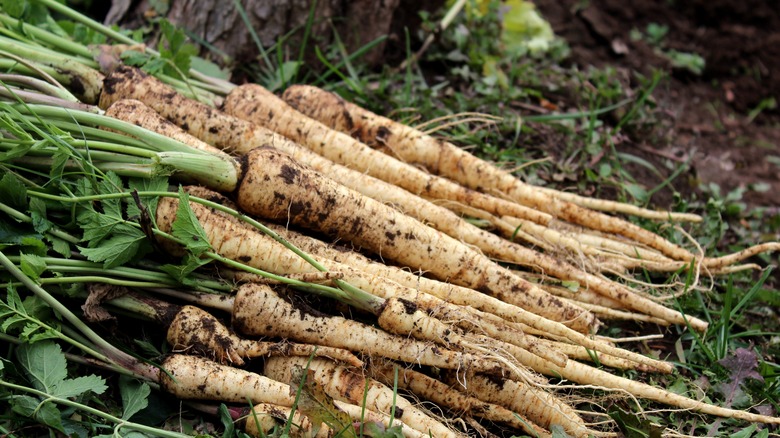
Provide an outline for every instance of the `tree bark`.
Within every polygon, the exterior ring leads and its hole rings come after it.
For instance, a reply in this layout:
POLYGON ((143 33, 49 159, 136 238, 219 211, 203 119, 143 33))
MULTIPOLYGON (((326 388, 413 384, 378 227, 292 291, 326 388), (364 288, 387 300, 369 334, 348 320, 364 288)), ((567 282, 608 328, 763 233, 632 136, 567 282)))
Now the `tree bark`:
MULTIPOLYGON (((339 38, 348 54, 382 36, 388 35, 388 39, 362 57, 363 61, 375 65, 383 62, 386 45, 405 47, 404 27, 410 25, 416 28, 420 22, 416 15, 423 7, 431 10, 442 5, 445 0, 317 0, 241 0, 244 10, 263 47, 266 51, 289 33, 289 38, 285 44, 285 55, 291 59, 297 59, 302 43, 309 14, 313 12, 313 26, 306 42, 307 48, 306 60, 315 60, 313 47, 318 46, 324 52, 339 38)), ((198 38, 226 54, 236 63, 252 62, 258 59, 259 51, 233 0, 170 0, 166 5, 160 6, 160 2, 145 0, 133 7, 128 0, 114 0, 106 21, 112 24, 119 22, 139 24, 139 19, 161 16, 186 29, 198 38)))

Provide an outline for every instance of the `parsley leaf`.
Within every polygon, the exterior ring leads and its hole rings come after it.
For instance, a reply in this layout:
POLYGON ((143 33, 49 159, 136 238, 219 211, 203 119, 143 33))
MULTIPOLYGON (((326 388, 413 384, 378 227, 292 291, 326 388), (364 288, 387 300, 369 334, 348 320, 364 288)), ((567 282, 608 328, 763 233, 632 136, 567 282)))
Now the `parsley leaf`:
POLYGON ((23 344, 17 351, 19 363, 25 371, 34 387, 39 390, 51 395, 64 398, 73 397, 89 391, 101 395, 107 388, 103 379, 93 375, 80 377, 73 379, 67 379, 67 365, 65 357, 61 350, 59 345, 51 341, 44 341, 31 344, 23 344))
POLYGON ((101 241, 100 246, 93 248, 88 248, 78 247, 82 254, 89 260, 95 262, 103 262, 105 269, 116 267, 128 262, 138 255, 145 255, 150 249, 146 237, 141 230, 129 227, 120 230, 114 229, 111 236, 107 239, 101 241))
POLYGON ((127 420, 131 418, 135 414, 148 406, 148 397, 151 392, 149 385, 140 381, 126 377, 120 377, 120 390, 123 407, 122 419, 127 420))
POLYGON ((203 253, 212 249, 205 231, 194 214, 189 204, 189 196, 180 185, 179 190, 179 203, 175 220, 172 225, 172 234, 183 241, 186 250, 196 256, 202 255, 203 253))
POLYGON ((46 262, 44 261, 42 257, 33 254, 29 254, 21 253, 21 259, 20 268, 24 274, 36 281, 40 276, 47 268, 46 262))
POLYGON ((25 210, 27 207, 27 191, 25 185, 15 176, 11 172, 7 172, 0 181, 0 202, 1 202, 17 210, 25 210))

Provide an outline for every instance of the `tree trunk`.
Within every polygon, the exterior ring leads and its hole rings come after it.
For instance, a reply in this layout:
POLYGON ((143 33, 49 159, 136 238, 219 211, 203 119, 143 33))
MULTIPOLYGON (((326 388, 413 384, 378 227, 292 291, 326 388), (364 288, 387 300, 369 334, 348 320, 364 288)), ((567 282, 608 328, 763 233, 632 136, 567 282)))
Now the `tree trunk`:
MULTIPOLYGON (((318 46, 324 53, 336 41, 335 36, 344 44, 347 53, 351 53, 381 36, 388 35, 388 39, 362 57, 363 61, 375 65, 385 61, 384 54, 386 45, 405 47, 404 27, 411 27, 410 32, 419 26, 420 21, 416 14, 423 9, 432 10, 442 5, 444 0, 321 0, 315 2, 308 0, 241 0, 244 10, 265 51, 286 35, 290 35, 285 45, 285 56, 291 59, 297 59, 303 39, 309 14, 313 12, 313 25, 307 40, 307 60, 315 59, 313 47, 318 46)), ((186 29, 198 38, 226 54, 236 63, 252 62, 258 59, 259 51, 233 0, 171 0, 167 2, 144 0, 133 8, 128 0, 114 0, 106 21, 112 24, 121 22, 139 25, 139 19, 161 16, 186 29)))

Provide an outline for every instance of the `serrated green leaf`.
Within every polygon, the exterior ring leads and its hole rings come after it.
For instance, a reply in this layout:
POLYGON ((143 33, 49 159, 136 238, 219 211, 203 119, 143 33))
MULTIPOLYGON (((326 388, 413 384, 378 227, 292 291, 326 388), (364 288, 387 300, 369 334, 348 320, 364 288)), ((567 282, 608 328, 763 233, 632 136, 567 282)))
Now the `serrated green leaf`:
POLYGON ((0 181, 0 202, 1 202, 15 209, 24 211, 27 207, 27 191, 25 186, 16 176, 9 172, 7 172, 0 181))
POLYGON ((163 35, 163 37, 158 44, 158 50, 163 61, 167 61, 163 71, 170 76, 179 77, 190 69, 191 63, 191 58, 197 54, 197 49, 194 45, 186 43, 186 36, 183 31, 166 20, 161 20, 160 25, 163 35))
POLYGON ((758 426, 754 423, 747 427, 740 430, 740 431, 730 434, 730 438, 750 438, 756 430, 758 426))
POLYGON ((120 57, 125 64, 138 67, 142 66, 147 63, 151 59, 150 55, 144 52, 140 52, 135 50, 128 50, 121 53, 120 57))
POLYGON ((42 257, 32 254, 21 253, 20 268, 25 275, 34 280, 37 280, 40 276, 47 268, 46 262, 44 261, 42 257))
POLYGON ((90 180, 85 177, 77 180, 75 188, 75 194, 78 196, 89 196, 95 194, 95 191, 90 180))
POLYGON ((35 420, 61 432, 65 432, 62 423, 62 415, 57 406, 53 403, 49 402, 42 405, 36 411, 34 416, 35 420))
POLYGON ((9 15, 14 18, 19 18, 24 14, 25 8, 29 6, 29 2, 24 0, 1 0, 0 4, 5 12, 9 15))
POLYGON ((102 394, 108 388, 105 383, 105 380, 95 375, 90 375, 86 376, 82 376, 71 379, 65 379, 56 385, 56 391, 55 395, 62 398, 74 397, 90 391, 96 394, 102 394))
POLYGON ((43 340, 52 339, 59 339, 60 337, 55 330, 44 329, 35 333, 27 339, 27 342, 32 343, 38 342, 43 340))
POLYGON ((100 246, 93 248, 88 248, 78 247, 81 253, 89 260, 95 262, 102 262, 106 269, 118 266, 128 262, 138 255, 142 255, 146 252, 148 244, 142 231, 132 228, 115 230, 110 238, 101 241, 100 246))
POLYGON ((153 58, 141 66, 141 69, 151 75, 155 75, 163 71, 167 65, 167 61, 165 59, 157 58, 153 58))
POLYGON ((64 172, 65 167, 68 161, 71 157, 71 153, 63 148, 58 148, 56 152, 52 156, 52 162, 49 174, 53 180, 57 180, 61 179, 64 172))
POLYGON ((198 257, 188 253, 183 260, 182 265, 170 265, 170 264, 161 266, 160 269, 167 273, 184 285, 194 285, 195 281, 189 279, 189 275, 198 268, 210 262, 212 260, 198 257))
POLYGON ((40 400, 34 397, 30 396, 23 395, 23 396, 14 397, 10 401, 13 412, 26 417, 32 417, 34 414, 36 409, 40 403, 40 400))
MULTIPOLYGON (((128 185, 130 189, 134 189, 140 192, 149 191, 167 191, 168 187, 168 180, 164 177, 157 177, 153 178, 134 178, 129 180, 128 185)), ((159 201, 158 197, 141 196, 140 199, 143 205, 147 207, 151 220, 154 221, 156 213, 156 209, 159 201)), ((132 217, 140 215, 140 211, 137 205, 133 202, 128 204, 128 216, 132 217)))
POLYGON ((30 236, 26 236, 21 238, 20 244, 24 251, 30 253, 42 256, 46 254, 47 249, 45 244, 39 235, 32 235, 30 236))
POLYGON ((221 68, 217 64, 203 58, 194 55, 191 59, 191 68, 206 75, 225 80, 230 80, 231 76, 230 70, 221 68))
POLYGON ((59 238, 51 236, 47 236, 47 240, 51 243, 53 251, 61 255, 66 258, 69 258, 71 254, 71 248, 69 242, 59 238))
POLYGON ((24 316, 16 314, 18 315, 13 315, 8 317, 4 320, 2 325, 0 325, 0 329, 4 332, 13 331, 17 328, 15 326, 21 325, 27 321, 27 320, 24 316))
POLYGON ((147 407, 148 403, 148 397, 151 392, 149 385, 134 379, 123 377, 120 380, 120 390, 123 407, 122 419, 127 420, 141 410, 147 407))
MULTIPOLYGON (((106 194, 123 193, 123 185, 121 180, 117 174, 113 172, 106 172, 106 178, 100 181, 98 185, 98 190, 99 194, 106 194)), ((111 217, 119 218, 123 218, 122 200, 118 198, 114 199, 103 199, 101 202, 102 209, 104 214, 111 217)))
POLYGON ((172 234, 183 241, 185 245, 185 249, 196 256, 199 256, 205 252, 210 250, 211 248, 207 235, 190 207, 188 194, 180 187, 179 190, 179 203, 175 220, 172 225, 172 234))
POLYGON ((88 247, 96 247, 106 238, 113 234, 125 234, 132 233, 136 228, 126 223, 124 219, 120 217, 113 217, 95 212, 94 210, 83 210, 78 217, 78 221, 83 231, 82 239, 88 242, 88 247))
POLYGON ((52 310, 50 306, 42 299, 36 295, 31 295, 24 298, 22 305, 26 314, 43 321, 46 320, 51 320, 52 310))
POLYGON ((53 225, 47 218, 46 210, 47 210, 45 201, 39 198, 31 198, 28 207, 30 214, 33 220, 32 224, 35 231, 42 234, 51 229, 53 225))
POLYGON ((46 334, 42 332, 43 328, 39 324, 35 324, 29 321, 23 328, 19 334, 19 338, 31 344, 35 341, 33 341, 37 334, 43 334, 45 335, 36 339, 37 340, 52 338, 52 334, 46 334))
POLYGON ((54 394, 56 386, 66 378, 66 362, 65 357, 61 350, 59 345, 53 342, 44 341, 32 344, 24 344, 17 349, 17 356, 19 363, 26 372, 31 382, 35 388, 48 394, 54 394))

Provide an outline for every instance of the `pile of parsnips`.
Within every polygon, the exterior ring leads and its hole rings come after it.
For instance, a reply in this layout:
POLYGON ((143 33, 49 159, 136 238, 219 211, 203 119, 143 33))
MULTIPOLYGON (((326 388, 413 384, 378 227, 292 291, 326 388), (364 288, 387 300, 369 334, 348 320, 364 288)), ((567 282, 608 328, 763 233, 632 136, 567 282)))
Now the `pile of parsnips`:
MULTIPOLYGON (((81 96, 93 96, 107 115, 148 129, 232 163, 233 175, 211 189, 190 187, 190 206, 214 253, 239 264, 293 278, 303 278, 356 290, 370 323, 318 312, 294 297, 302 292, 247 280, 229 300, 233 333, 212 334, 174 324, 168 336, 175 348, 206 353, 213 362, 175 354, 162 363, 173 379, 161 378, 165 389, 183 398, 265 403, 282 413, 295 402, 285 387, 295 381, 296 366, 314 371, 310 374, 355 422, 369 417, 383 423, 394 409, 406 435, 456 436, 465 432, 454 418, 483 418, 546 437, 556 424, 573 436, 610 435, 589 425, 566 400, 557 398, 542 374, 584 385, 616 390, 683 409, 776 424, 780 419, 713 406, 618 376, 580 362, 596 359, 604 366, 667 373, 673 371, 671 364, 621 349, 596 336, 600 315, 688 326, 691 330, 706 331, 706 322, 664 306, 602 273, 640 268, 671 272, 688 266, 715 274, 744 268, 735 264, 758 252, 776 249, 777 244, 766 244, 723 258, 700 257, 626 221, 597 211, 603 209, 672 220, 694 219, 575 196, 532 186, 446 142, 368 112, 319 89, 303 86, 290 87, 281 99, 257 85, 234 86, 218 109, 189 98, 157 79, 131 67, 105 62, 105 77, 86 66, 70 67, 53 55, 34 58, 31 62, 56 69, 81 96), (295 352, 267 348, 264 373, 276 382, 272 391, 240 366, 251 349, 244 337, 266 336, 319 346, 316 360, 307 358, 311 347, 295 352), (278 223, 275 233, 317 259, 319 267, 303 259, 255 227, 197 199, 220 203, 261 220, 278 223), (438 419, 393 394, 386 386, 398 385, 418 397, 438 404, 448 415, 438 419), (540 277, 580 284, 575 294, 537 282, 540 277), (462 216, 481 218, 493 225, 494 233, 472 226, 462 216), (519 267, 514 271, 497 264, 496 260, 519 267), (354 409, 365 402, 370 414, 354 409), (331 245, 334 240, 359 252, 331 245)), ((186 197, 162 197, 153 213, 158 230, 170 233, 186 197)), ((339 431, 311 423, 310 419, 295 419, 300 434, 335 433, 339 431)), ((160 241, 173 255, 183 255, 186 245, 160 241)))

